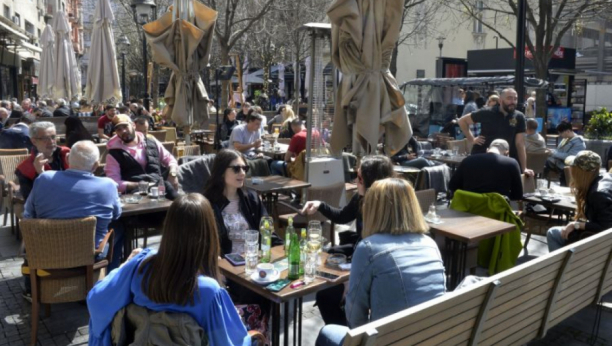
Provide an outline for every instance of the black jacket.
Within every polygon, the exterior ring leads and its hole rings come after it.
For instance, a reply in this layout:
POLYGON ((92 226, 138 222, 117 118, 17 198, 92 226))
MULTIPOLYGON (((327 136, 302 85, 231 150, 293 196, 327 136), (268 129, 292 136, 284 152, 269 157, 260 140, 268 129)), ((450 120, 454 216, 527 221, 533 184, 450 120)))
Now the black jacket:
POLYGON ((600 176, 592 183, 588 193, 585 208, 585 215, 588 221, 586 222, 585 231, 592 232, 600 232, 612 228, 612 175, 607 173, 601 176, 600 176))
MULTIPOLYGON (((263 203, 257 194, 254 191, 238 189, 239 203, 239 208, 243 216, 249 225, 249 229, 258 230, 261 217, 269 215, 268 214, 263 203)), ((219 234, 219 238, 222 256, 231 253, 232 249, 232 242, 229 238, 229 232, 224 222, 222 214, 223 209, 230 203, 228 199, 223 196, 215 202, 211 201, 216 221, 219 234)), ((275 246, 284 244, 278 236, 274 234, 272 238, 272 245, 275 246)))
POLYGON ((333 222, 339 224, 346 224, 356 219, 356 231, 360 240, 363 226, 362 215, 360 210, 361 198, 363 197, 356 193, 351 199, 347 205, 342 208, 334 208, 323 202, 321 204, 318 210, 321 214, 333 222))

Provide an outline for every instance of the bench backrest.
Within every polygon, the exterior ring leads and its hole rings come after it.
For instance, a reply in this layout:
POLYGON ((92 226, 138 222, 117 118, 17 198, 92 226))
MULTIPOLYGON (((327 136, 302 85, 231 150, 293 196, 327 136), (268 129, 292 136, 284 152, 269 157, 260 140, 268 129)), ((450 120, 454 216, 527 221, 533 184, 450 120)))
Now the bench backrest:
MULTIPOLYGON (((56 134, 65 134, 66 132, 64 123, 67 117, 45 117, 43 118, 38 118, 37 121, 48 121, 54 123, 56 130, 56 134)), ((82 122, 85 127, 91 135, 97 134, 97 123, 100 116, 92 116, 90 117, 81 117, 79 118, 82 122)), ((9 124, 13 124, 17 122, 18 119, 9 119, 9 124)))
POLYGON ((491 277, 461 290, 447 293, 443 296, 349 331, 343 345, 436 345, 440 344, 465 345, 516 345, 545 336, 547 330, 587 306, 600 301, 602 295, 612 290, 612 276, 610 265, 612 257, 612 229, 610 229, 491 277))

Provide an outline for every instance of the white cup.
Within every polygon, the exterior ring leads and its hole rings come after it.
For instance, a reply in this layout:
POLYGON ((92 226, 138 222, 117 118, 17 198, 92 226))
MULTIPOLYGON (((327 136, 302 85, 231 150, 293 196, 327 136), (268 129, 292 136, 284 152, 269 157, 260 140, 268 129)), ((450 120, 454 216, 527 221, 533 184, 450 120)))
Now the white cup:
POLYGON ((257 265, 257 272, 259 273, 259 277, 260 279, 264 279, 270 276, 274 273, 274 268, 273 264, 269 263, 261 263, 257 265))
POLYGON ((152 187, 151 186, 150 193, 151 197, 156 198, 160 197, 159 196, 159 188, 156 186, 152 187))

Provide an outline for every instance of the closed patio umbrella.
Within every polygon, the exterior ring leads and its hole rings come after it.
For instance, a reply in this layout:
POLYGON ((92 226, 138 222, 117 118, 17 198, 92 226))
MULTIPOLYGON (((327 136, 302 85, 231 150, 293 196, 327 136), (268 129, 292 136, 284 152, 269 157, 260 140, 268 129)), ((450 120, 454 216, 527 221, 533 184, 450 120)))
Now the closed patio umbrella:
POLYGON ((170 117, 177 125, 187 129, 187 134, 192 125, 196 124, 200 125, 209 119, 207 103, 209 98, 200 74, 208 63, 217 16, 217 12, 198 2, 182 0, 175 2, 175 6, 159 19, 143 26, 148 41, 151 46, 153 60, 172 71, 164 97, 167 104, 170 117))
POLYGON ((375 153, 379 139, 384 131, 386 153, 392 155, 406 145, 412 135, 412 131, 404 105, 405 101, 394 77, 389 70, 393 49, 399 37, 404 0, 336 0, 329 9, 327 14, 332 24, 332 60, 343 76, 337 92, 331 146, 333 153, 340 153, 344 147, 352 143, 353 138, 369 153, 375 153))
POLYGON ((55 65, 53 87, 53 98, 63 98, 69 101, 80 98, 81 90, 81 76, 79 68, 76 61, 75 55, 70 37, 71 29, 66 16, 64 12, 58 11, 54 17, 52 25, 56 40, 55 43, 55 65))
POLYGON ((111 26, 114 20, 114 15, 109 0, 98 0, 94 17, 94 23, 91 42, 90 59, 90 63, 87 73, 87 77, 85 93, 85 99, 95 104, 101 103, 110 104, 115 104, 122 99, 121 87, 119 79, 113 31, 111 26))
POLYGON ((55 63, 55 37, 51 25, 47 24, 43 31, 40 39, 42 51, 41 58, 38 92, 40 98, 47 98, 52 96, 53 90, 52 91, 53 86, 55 63))

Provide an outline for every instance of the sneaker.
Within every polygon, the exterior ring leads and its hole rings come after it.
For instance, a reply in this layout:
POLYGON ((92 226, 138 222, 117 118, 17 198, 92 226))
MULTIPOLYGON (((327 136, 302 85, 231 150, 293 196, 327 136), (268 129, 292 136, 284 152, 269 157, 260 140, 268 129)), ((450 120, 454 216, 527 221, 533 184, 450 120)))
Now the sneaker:
POLYGON ((31 303, 32 303, 32 299, 31 294, 30 292, 22 291, 22 297, 27 301, 31 303))

